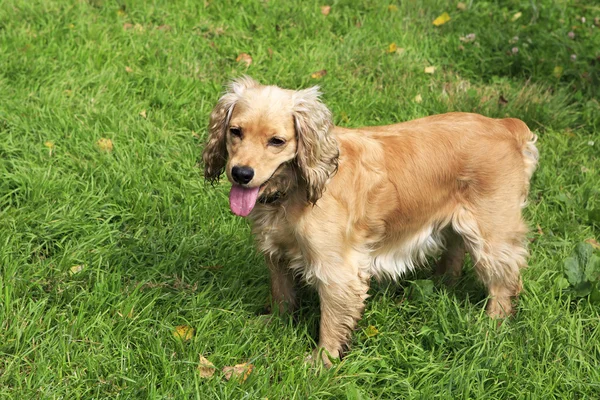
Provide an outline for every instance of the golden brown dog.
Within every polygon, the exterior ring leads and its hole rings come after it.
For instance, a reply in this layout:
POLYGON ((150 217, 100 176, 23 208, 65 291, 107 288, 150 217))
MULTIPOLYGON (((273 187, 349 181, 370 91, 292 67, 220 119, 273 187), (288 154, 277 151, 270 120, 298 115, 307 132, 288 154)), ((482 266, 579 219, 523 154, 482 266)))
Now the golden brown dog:
MULTIPOLYGON (((333 357, 339 357, 362 313, 371 277, 396 279, 425 261, 427 256, 445 251, 438 265, 438 272, 448 272, 454 280, 459 276, 466 250, 472 255, 477 275, 489 290, 488 314, 493 317, 504 317, 511 313, 511 298, 521 290, 520 269, 527 264, 526 227, 521 214, 538 158, 534 135, 522 121, 515 119, 492 119, 477 114, 449 113, 392 125, 351 129, 333 126, 330 110, 320 101, 318 87, 296 91, 261 85, 247 76, 232 83, 211 113, 208 142, 203 154, 206 180, 216 181, 224 170, 231 182, 230 207, 235 214, 250 217, 259 248, 264 253, 270 270, 272 299, 281 312, 296 305, 294 285, 296 276, 315 287, 320 297, 321 316, 319 346, 333 357)), ((324 354, 323 361, 329 366, 329 360, 324 354)))

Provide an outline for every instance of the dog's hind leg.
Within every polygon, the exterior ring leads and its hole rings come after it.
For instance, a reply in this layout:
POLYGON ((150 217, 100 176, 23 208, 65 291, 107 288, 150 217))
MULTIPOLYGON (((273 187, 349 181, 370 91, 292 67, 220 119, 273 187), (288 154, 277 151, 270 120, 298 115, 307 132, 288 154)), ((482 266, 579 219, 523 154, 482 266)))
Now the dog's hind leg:
POLYGON ((479 278, 488 288, 489 297, 487 312, 490 317, 501 318, 509 316, 512 311, 511 298, 519 295, 521 288, 520 269, 526 266, 527 253, 526 242, 526 235, 527 229, 521 217, 520 208, 516 205, 499 209, 487 210, 479 209, 473 212, 462 209, 455 215, 453 223, 454 227, 463 237, 468 250, 473 257, 475 270, 479 278))
POLYGON ((437 264, 435 274, 443 277, 446 283, 450 285, 455 285, 462 274, 462 270, 465 257, 465 247, 462 237, 449 227, 445 233, 446 243, 446 249, 437 264))

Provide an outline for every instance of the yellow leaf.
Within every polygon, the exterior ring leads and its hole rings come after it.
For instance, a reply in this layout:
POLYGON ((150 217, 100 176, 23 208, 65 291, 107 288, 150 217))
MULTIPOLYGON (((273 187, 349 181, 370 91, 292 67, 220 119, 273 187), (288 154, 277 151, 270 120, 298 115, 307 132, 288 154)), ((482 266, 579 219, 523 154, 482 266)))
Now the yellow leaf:
POLYGON ((54 142, 50 141, 46 141, 44 144, 44 146, 50 149, 53 149, 55 146, 54 142))
POLYGON ((179 325, 181 326, 177 326, 173 332, 174 337, 183 341, 187 341, 191 339, 194 335, 195 333, 195 329, 189 326, 183 325, 179 325))
POLYGON ((451 18, 447 12, 444 12, 433 21, 433 23, 435 26, 439 26, 444 24, 450 20, 451 18))
POLYGON ((598 241, 593 238, 589 238, 584 241, 592 246, 592 247, 596 249, 600 249, 600 243, 598 243, 598 241))
POLYGON ((238 378, 240 382, 245 382, 253 370, 254 366, 248 363, 241 363, 243 364, 238 364, 232 367, 231 366, 227 366, 223 368, 223 372, 226 380, 230 380, 232 378, 238 378))
POLYGON ((421 103, 423 100, 421 94, 417 94, 419 95, 415 96, 414 101, 417 103, 421 103))
POLYGON ((467 9, 467 5, 465 3, 461 2, 460 2, 458 3, 457 4, 457 9, 463 11, 465 11, 467 9))
POLYGON ((433 66, 429 66, 424 69, 424 72, 428 74, 434 74, 436 68, 433 66))
POLYGON ((327 74, 327 70, 326 69, 322 69, 324 70, 317 71, 311 74, 311 78, 315 79, 319 79, 323 77, 327 74))
POLYGON ((127 67, 126 65, 125 70, 127 73, 132 73, 133 71, 133 69, 128 66, 127 67))
POLYGON ((395 42, 393 42, 388 46, 387 53, 393 53, 397 51, 397 46, 395 42))
POLYGON ((522 13, 520 12, 516 12, 518 13, 515 13, 511 19, 512 23, 513 22, 519 19, 522 15, 522 13))
POLYGON ((111 139, 104 138, 100 138, 97 142, 97 145, 101 151, 111 152, 113 149, 113 143, 111 139))
POLYGON ((371 337, 375 336, 380 333, 379 332, 378 329, 374 326, 370 325, 365 331, 365 335, 366 333, 367 337, 371 337))
POLYGON ((395 5, 389 5, 388 8, 389 11, 392 12, 396 12, 398 11, 398 7, 395 5))
POLYGON ((240 53, 236 59, 237 62, 241 62, 245 63, 247 67, 248 67, 252 64, 253 60, 251 56, 249 54, 245 53, 240 53))
POLYGON ((72 266, 69 271, 70 275, 74 275, 82 271, 84 267, 83 265, 74 265, 76 266, 72 266))
POLYGON ((553 74, 556 78, 560 78, 562 74, 563 70, 563 67, 561 66, 555 66, 553 70, 553 74))
POLYGON ((331 6, 327 6, 329 5, 325 6, 321 6, 321 13, 326 16, 329 15, 331 8, 331 6))
POLYGON ((203 378, 209 378, 213 376, 216 370, 214 364, 210 362, 210 361, 201 355, 200 356, 200 361, 197 368, 199 372, 200 377, 203 378))
POLYGON ((145 119, 147 118, 147 114, 146 110, 143 110, 138 114, 145 119))
POLYGON ((126 13, 123 9, 119 9, 117 12, 117 15, 120 16, 125 16, 126 14, 126 13))

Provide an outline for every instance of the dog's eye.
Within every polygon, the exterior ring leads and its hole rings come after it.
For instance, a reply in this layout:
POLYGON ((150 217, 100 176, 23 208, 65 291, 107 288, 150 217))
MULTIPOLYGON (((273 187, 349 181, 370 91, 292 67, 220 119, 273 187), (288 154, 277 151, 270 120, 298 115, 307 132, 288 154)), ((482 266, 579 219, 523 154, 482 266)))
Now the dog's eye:
POLYGON ((242 137, 242 132, 241 128, 237 127, 231 127, 230 129, 230 133, 232 137, 236 137, 241 139, 242 137))
POLYGON ((284 139, 276 137, 274 137, 269 140, 268 145, 276 147, 279 147, 285 144, 286 142, 284 139))

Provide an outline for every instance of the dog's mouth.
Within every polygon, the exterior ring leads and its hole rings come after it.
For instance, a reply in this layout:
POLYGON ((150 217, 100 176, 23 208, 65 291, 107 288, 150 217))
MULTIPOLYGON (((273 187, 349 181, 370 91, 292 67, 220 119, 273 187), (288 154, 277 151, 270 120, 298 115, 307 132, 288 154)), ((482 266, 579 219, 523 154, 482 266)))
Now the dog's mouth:
POLYGON ((232 186, 229 197, 230 208, 235 215, 243 217, 247 217, 254 208, 257 202, 264 204, 271 204, 276 202, 282 198, 283 194, 279 191, 270 192, 265 189, 274 176, 283 168, 285 164, 281 164, 266 181, 257 187, 246 187, 233 183, 232 186))
POLYGON ((230 193, 229 198, 230 207, 233 213, 236 215, 244 217, 248 216, 253 209, 257 201, 260 189, 263 186, 248 188, 233 183, 230 193))

